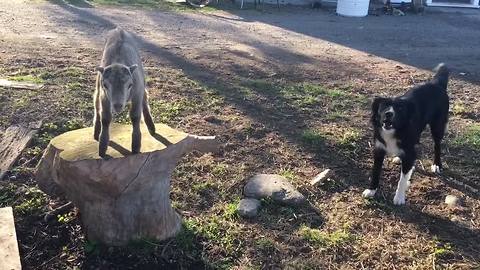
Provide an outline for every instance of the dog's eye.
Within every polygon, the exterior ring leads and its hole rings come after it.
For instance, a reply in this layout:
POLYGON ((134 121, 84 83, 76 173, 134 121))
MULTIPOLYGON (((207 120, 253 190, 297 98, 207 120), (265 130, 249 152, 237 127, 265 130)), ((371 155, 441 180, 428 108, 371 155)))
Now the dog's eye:
POLYGON ((128 86, 128 89, 131 89, 133 85, 131 82, 128 86))

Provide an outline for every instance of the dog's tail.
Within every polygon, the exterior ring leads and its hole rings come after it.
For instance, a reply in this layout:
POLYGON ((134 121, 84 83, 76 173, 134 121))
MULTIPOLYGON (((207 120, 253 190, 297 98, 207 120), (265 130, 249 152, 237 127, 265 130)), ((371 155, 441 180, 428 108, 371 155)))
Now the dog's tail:
POLYGON ((439 85, 441 88, 446 90, 449 78, 450 71, 447 66, 443 63, 441 63, 433 70, 437 73, 433 76, 432 83, 439 85))

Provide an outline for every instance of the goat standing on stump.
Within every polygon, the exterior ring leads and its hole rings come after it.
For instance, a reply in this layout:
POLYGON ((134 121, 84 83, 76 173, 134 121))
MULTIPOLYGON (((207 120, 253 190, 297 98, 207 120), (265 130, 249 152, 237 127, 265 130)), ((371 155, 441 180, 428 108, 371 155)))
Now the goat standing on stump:
POLYGON ((133 125, 132 140, 132 153, 139 153, 141 148, 141 139, 140 122, 143 110, 144 120, 149 130, 150 134, 155 134, 155 126, 150 111, 147 92, 145 88, 145 78, 144 71, 140 56, 136 47, 132 36, 128 33, 120 28, 109 31, 100 66, 96 68, 98 72, 94 97, 95 114, 94 121, 94 139, 99 141, 99 156, 105 157, 107 148, 109 143, 109 127, 112 117, 112 112, 119 113, 123 110, 127 102, 131 101, 130 117, 133 125))

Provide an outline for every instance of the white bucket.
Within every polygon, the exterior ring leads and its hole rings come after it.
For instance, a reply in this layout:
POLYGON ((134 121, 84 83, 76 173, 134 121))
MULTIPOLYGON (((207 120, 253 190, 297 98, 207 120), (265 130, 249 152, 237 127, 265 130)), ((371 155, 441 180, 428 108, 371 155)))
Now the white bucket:
POLYGON ((370 0, 338 0, 337 3, 336 13, 340 15, 352 17, 362 17, 367 16, 368 12, 369 4, 370 0))

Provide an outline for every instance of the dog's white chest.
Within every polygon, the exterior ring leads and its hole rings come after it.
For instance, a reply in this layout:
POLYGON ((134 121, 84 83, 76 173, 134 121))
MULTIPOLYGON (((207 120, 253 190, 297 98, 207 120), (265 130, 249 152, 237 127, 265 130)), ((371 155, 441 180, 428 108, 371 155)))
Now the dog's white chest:
POLYGON ((404 153, 402 149, 398 147, 398 141, 394 136, 394 130, 381 130, 380 134, 383 139, 386 143, 384 144, 377 140, 375 143, 377 148, 380 148, 385 150, 387 154, 387 155, 394 156, 400 156, 404 153))

